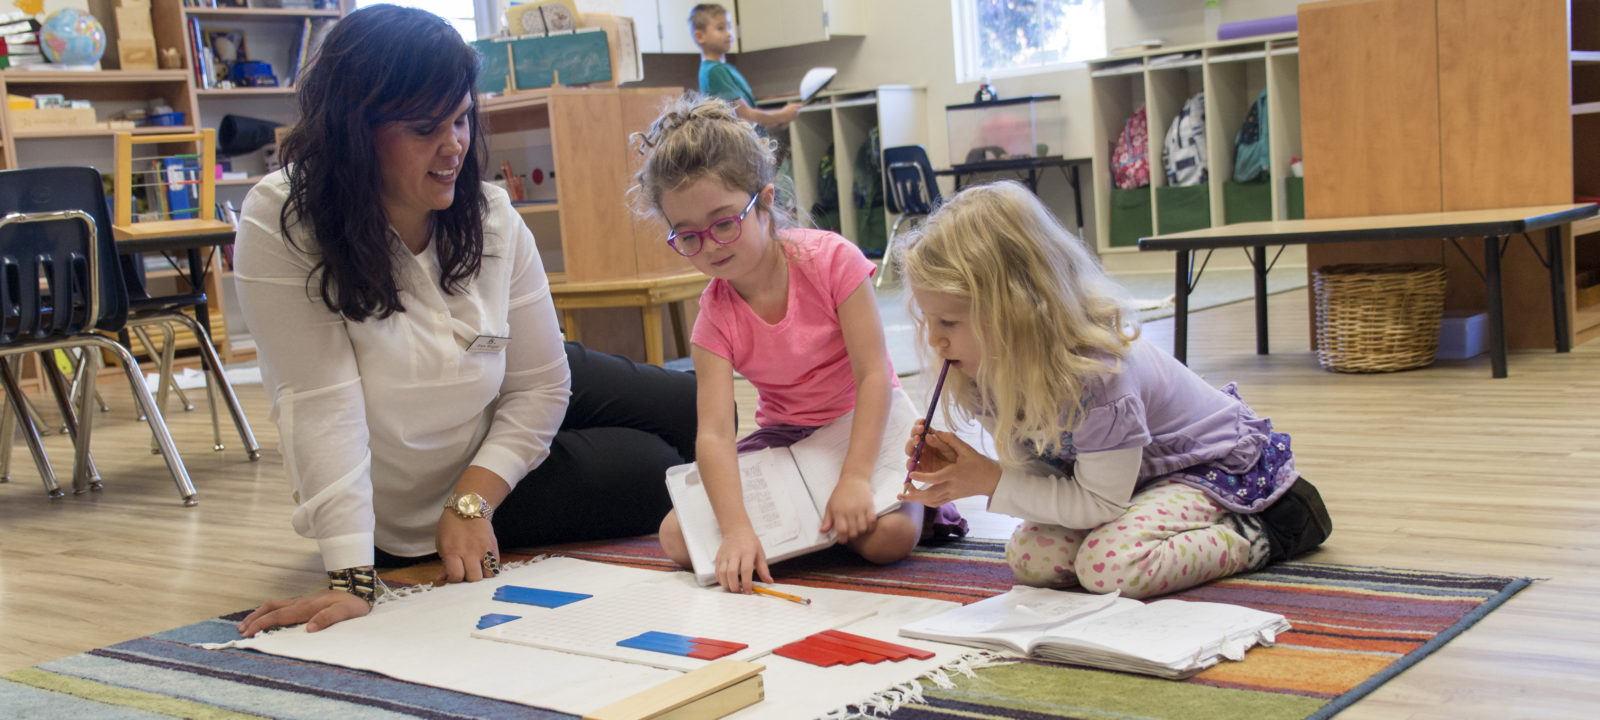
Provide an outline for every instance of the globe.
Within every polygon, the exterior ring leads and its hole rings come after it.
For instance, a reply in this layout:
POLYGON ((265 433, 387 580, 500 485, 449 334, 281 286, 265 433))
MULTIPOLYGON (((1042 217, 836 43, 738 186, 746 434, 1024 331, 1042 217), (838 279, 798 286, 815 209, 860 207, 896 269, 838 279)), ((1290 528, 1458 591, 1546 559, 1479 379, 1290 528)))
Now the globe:
POLYGON ((99 61, 106 47, 106 35, 102 26, 93 15, 75 8, 65 8, 54 13, 45 20, 40 29, 40 35, 45 55, 53 62, 74 65, 91 65, 99 61))

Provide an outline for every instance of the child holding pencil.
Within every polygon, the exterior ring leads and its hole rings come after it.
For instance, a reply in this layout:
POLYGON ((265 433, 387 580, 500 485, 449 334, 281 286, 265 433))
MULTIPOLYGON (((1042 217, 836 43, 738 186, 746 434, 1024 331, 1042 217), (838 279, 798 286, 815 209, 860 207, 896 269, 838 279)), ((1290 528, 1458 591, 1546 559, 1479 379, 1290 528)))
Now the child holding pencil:
MULTIPOLYGON (((989 459, 949 432, 929 431, 903 500, 935 505, 965 496, 988 495, 990 510, 1024 518, 1007 545, 1007 559, 1019 581, 1034 586, 1081 586, 1087 591, 1145 597, 1173 592, 1300 554, 1320 545, 1332 528, 1317 490, 1295 471, 1290 439, 1242 403, 1232 384, 1218 390, 1163 351, 1139 339, 1133 316, 1087 247, 1064 230, 1033 194, 1014 182, 970 187, 936 210, 904 256, 906 274, 918 311, 917 321, 930 349, 950 363, 945 408, 976 419, 994 436, 1000 460, 989 459)), ((904 450, 912 455, 926 425, 919 420, 904 450)))
MULTIPOLYGON (((891 368, 870 278, 875 268, 854 245, 835 233, 795 228, 783 209, 774 204, 774 143, 738 117, 726 101, 690 93, 666 108, 648 132, 635 137, 647 159, 637 176, 638 202, 669 225, 667 245, 713 279, 704 292, 692 334, 691 354, 698 379, 697 464, 723 538, 715 560, 717 581, 728 591, 751 592, 753 577, 772 582, 765 555, 745 509, 737 453, 793 444, 830 423, 847 423, 851 431, 842 474, 828 501, 821 528, 871 562, 890 563, 908 555, 922 534, 923 506, 909 502, 880 517, 872 500, 875 466, 901 467, 899 442, 917 415, 891 368), (755 416, 760 429, 735 443, 734 371, 746 377, 760 393, 755 416)), ((659 533, 664 551, 682 566, 692 566, 675 511, 664 518, 659 533)))

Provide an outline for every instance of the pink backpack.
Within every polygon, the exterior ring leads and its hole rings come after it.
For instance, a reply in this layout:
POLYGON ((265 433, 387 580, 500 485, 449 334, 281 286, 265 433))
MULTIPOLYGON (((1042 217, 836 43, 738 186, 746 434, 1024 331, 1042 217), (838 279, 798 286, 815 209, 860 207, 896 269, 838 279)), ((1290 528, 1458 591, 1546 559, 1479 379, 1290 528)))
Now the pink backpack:
POLYGON ((1142 106, 1131 115, 1112 148, 1113 179, 1115 186, 1120 189, 1133 189, 1150 185, 1150 169, 1148 157, 1147 121, 1145 108, 1142 106))

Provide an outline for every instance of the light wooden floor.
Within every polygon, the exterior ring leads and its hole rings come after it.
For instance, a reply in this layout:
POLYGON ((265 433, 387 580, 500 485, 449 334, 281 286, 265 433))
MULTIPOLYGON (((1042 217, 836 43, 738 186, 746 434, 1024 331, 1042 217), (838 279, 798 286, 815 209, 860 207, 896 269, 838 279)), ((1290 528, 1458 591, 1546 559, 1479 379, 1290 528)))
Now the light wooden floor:
MULTIPOLYGON (((1337 529, 1317 560, 1544 578, 1443 649, 1342 714, 1340 718, 1587 718, 1600 703, 1600 386, 1600 343, 1590 343, 1565 356, 1547 352, 1512 354, 1509 379, 1491 380, 1486 359, 1443 363, 1421 371, 1370 376, 1337 375, 1320 370, 1307 349, 1305 292, 1273 296, 1274 356, 1253 355, 1251 307, 1246 303, 1206 311, 1191 318, 1191 361, 1214 385, 1237 379, 1247 402, 1295 437, 1298 466, 1323 491, 1337 529)), ((314 545, 291 532, 289 495, 262 387, 239 388, 265 452, 260 463, 247 463, 235 437, 223 453, 213 453, 204 407, 174 416, 172 425, 202 498, 198 507, 182 508, 160 461, 148 453, 149 434, 133 421, 126 386, 100 385, 115 411, 96 421, 95 454, 107 482, 104 493, 47 501, 23 447, 17 446, 10 484, 0 485, 0 673, 249 607, 265 598, 315 589, 322 583, 314 545)), ((978 516, 974 524, 986 536, 1005 536, 1012 525, 1006 517, 978 516)), ((71 459, 64 439, 50 438, 59 470, 66 474, 71 459)), ((1170 347, 1169 320, 1146 327, 1147 337, 1170 347)), ((926 380, 908 381, 915 398, 926 380)), ((741 407, 754 407, 747 390, 741 407)))

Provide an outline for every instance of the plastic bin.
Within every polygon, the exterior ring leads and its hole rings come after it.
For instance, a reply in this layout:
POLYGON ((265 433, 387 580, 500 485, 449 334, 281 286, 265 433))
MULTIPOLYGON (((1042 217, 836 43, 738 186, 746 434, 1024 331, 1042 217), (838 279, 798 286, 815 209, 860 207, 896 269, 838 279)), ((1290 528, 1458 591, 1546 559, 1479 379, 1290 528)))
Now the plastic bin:
POLYGON ((1434 362, 1438 349, 1447 275, 1444 266, 1436 264, 1344 264, 1321 267, 1314 271, 1315 331, 1318 361, 1327 370, 1355 373, 1389 372, 1425 366, 1434 362))
POLYGON ((1224 215, 1226 224, 1261 221, 1268 221, 1272 219, 1271 197, 1271 182, 1261 182, 1241 183, 1229 180, 1224 182, 1224 215))
POLYGON ((1157 231, 1162 234, 1180 232, 1210 227, 1211 221, 1209 198, 1209 188, 1206 184, 1195 186, 1165 186, 1156 188, 1156 201, 1157 231))
POLYGON ((1304 178, 1291 176, 1286 179, 1286 192, 1287 198, 1286 219, 1297 220, 1305 218, 1304 186, 1304 178))
POLYGON ((1113 247, 1136 247, 1139 239, 1154 235, 1151 199, 1151 189, 1147 187, 1132 189, 1114 189, 1110 191, 1109 244, 1113 247))
POLYGON ((169 113, 157 114, 148 116, 141 124, 143 126, 180 126, 184 124, 185 116, 185 112, 173 112, 169 113))
POLYGON ((1059 95, 1008 98, 986 102, 946 106, 949 158, 951 166, 1020 158, 1041 157, 1060 154, 1065 135, 1065 121, 1059 95))

